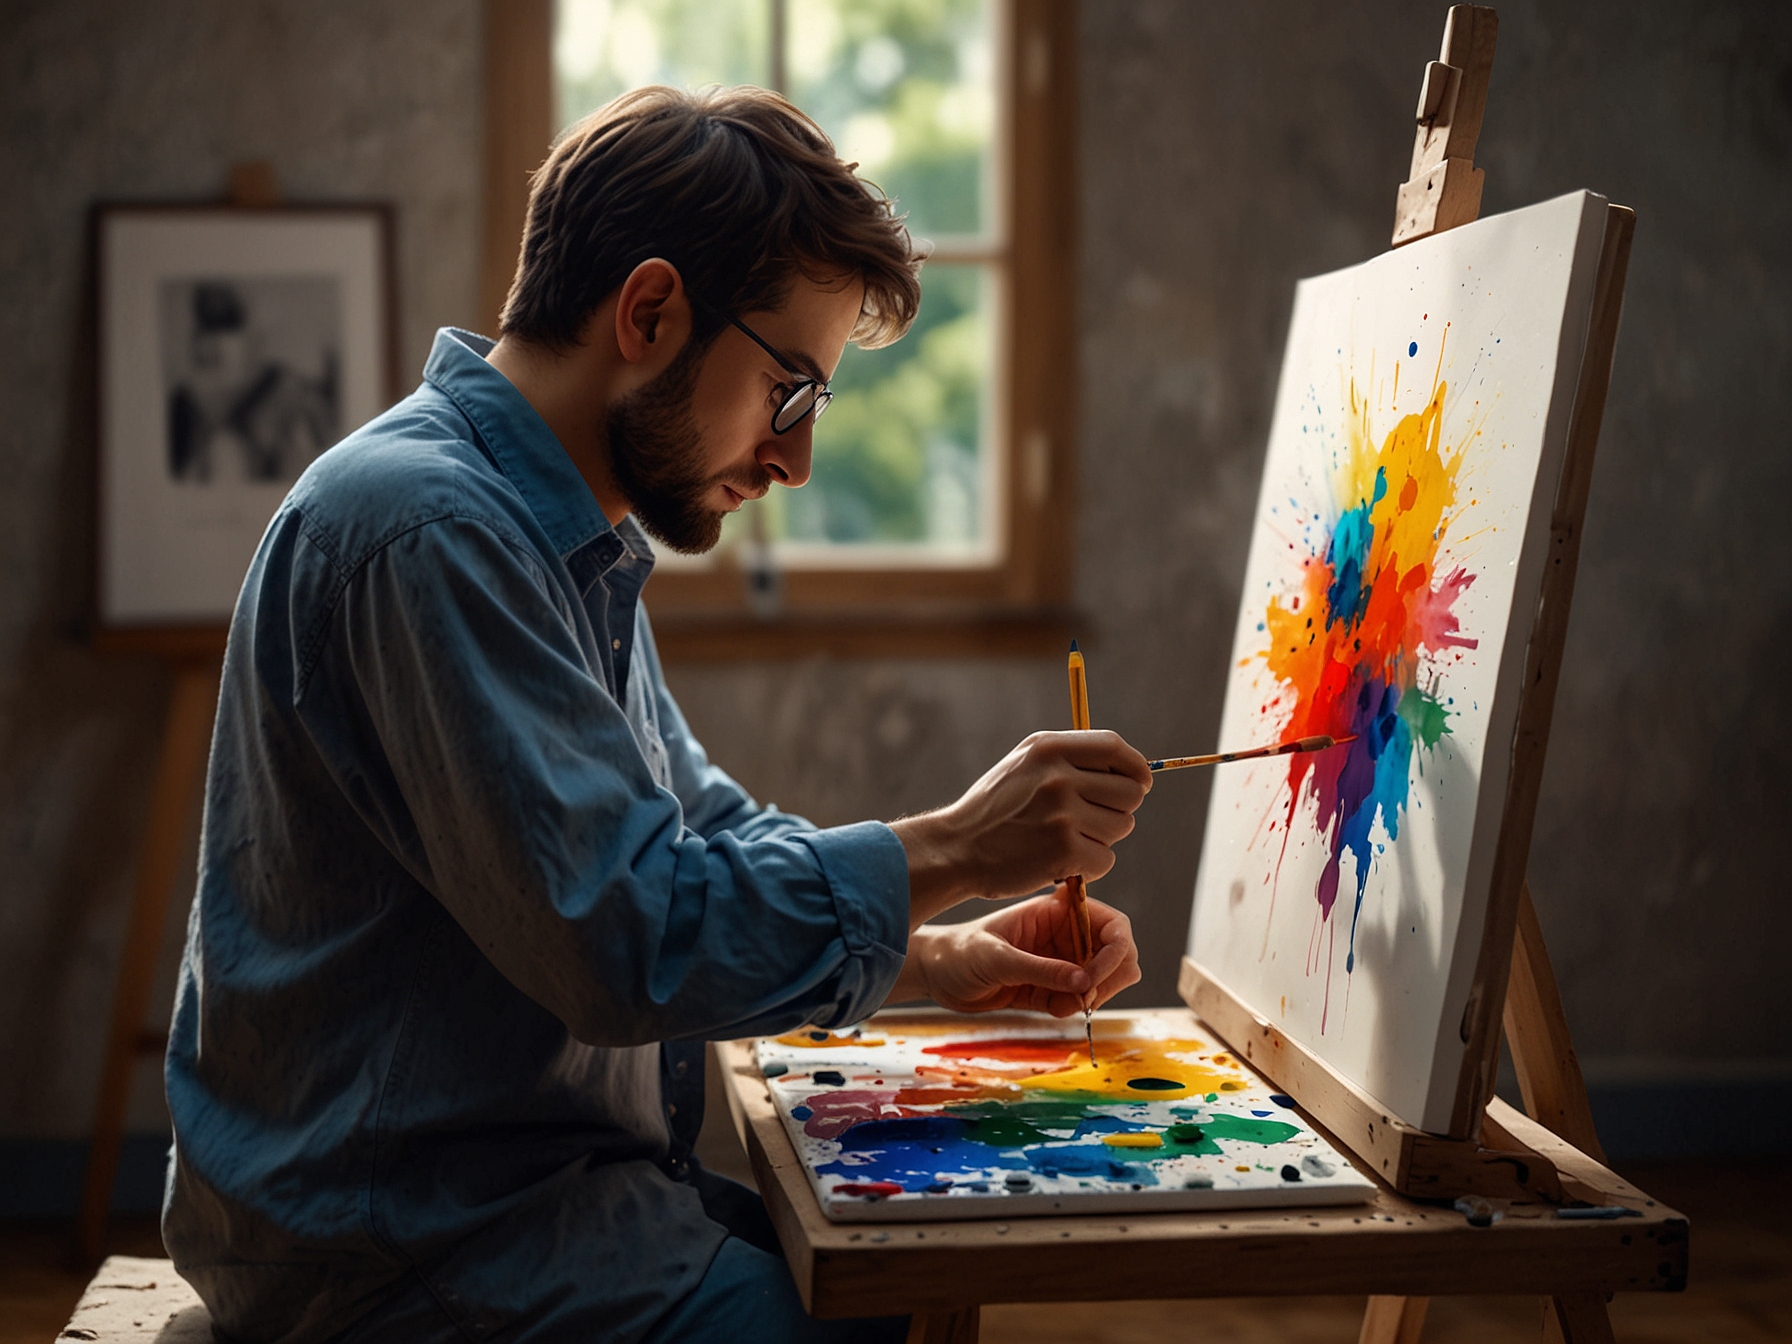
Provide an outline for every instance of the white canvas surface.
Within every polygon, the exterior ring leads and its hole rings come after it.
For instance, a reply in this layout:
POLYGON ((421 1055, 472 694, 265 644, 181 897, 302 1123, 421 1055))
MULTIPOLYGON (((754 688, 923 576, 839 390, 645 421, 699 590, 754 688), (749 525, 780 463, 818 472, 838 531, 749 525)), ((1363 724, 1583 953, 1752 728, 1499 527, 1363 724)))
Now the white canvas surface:
POLYGON ((1590 311, 1607 202, 1578 193, 1447 232, 1298 286, 1270 435, 1218 741, 1224 751, 1318 733, 1360 735, 1331 751, 1219 767, 1214 783, 1191 920, 1189 955, 1253 1007, 1413 1125, 1446 1131, 1464 1055, 1459 1030, 1479 946, 1508 774, 1522 666, 1546 558, 1548 528, 1590 311))

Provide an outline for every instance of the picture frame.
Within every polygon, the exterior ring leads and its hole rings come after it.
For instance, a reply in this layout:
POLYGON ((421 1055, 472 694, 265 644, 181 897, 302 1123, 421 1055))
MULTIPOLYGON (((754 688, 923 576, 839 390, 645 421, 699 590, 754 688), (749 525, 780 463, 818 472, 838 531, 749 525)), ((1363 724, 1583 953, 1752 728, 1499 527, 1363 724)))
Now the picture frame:
POLYGON ((94 643, 121 651, 220 651, 243 579, 268 522, 308 462, 396 400, 396 314, 391 206, 379 203, 273 206, 100 203, 92 213, 97 340, 94 643))

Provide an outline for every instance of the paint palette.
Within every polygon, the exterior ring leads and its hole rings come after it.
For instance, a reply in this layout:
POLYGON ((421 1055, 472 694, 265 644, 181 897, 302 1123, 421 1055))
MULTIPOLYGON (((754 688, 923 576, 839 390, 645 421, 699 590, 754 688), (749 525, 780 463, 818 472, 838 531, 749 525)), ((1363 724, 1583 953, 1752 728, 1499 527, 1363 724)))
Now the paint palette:
POLYGON ((1190 1030, 1190 1019, 1096 1017, 1094 1065, 1090 1064, 1081 1024, 1021 1013, 965 1017, 936 1011, 879 1014, 849 1033, 806 1030, 759 1041, 755 1051, 775 1105, 827 1217, 840 1221, 908 1221, 1094 1212, 1329 1205, 1366 1202, 1376 1190, 1279 1095, 1214 1040, 1190 1030))

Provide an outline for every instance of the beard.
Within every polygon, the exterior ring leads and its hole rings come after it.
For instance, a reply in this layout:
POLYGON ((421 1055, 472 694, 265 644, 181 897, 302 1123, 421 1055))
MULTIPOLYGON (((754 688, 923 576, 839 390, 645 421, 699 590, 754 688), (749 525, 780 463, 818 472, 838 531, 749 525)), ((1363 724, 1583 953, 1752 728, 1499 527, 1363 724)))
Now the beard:
POLYGON ((725 513, 707 506, 704 500, 718 482, 729 485, 742 495, 762 493, 771 484, 770 474, 756 464, 748 473, 710 473, 706 467, 711 455, 691 409, 702 354, 689 341, 671 365, 651 382, 619 399, 608 411, 605 424, 612 477, 630 504, 632 513, 648 535, 679 554, 696 555, 712 550, 719 541, 725 513))

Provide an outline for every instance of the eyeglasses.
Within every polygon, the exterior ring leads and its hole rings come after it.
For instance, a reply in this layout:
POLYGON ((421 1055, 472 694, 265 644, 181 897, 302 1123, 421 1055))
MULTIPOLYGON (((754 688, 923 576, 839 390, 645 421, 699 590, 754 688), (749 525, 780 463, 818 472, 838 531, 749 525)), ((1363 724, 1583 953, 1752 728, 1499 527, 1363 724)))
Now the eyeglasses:
POLYGON ((774 359, 781 368, 796 379, 788 393, 773 414, 771 425, 774 434, 782 435, 794 428, 811 414, 818 421, 834 397, 826 381, 816 379, 795 365, 783 354, 736 317, 726 315, 709 304, 692 296, 694 303, 716 316, 725 316, 729 323, 752 340, 774 359))

